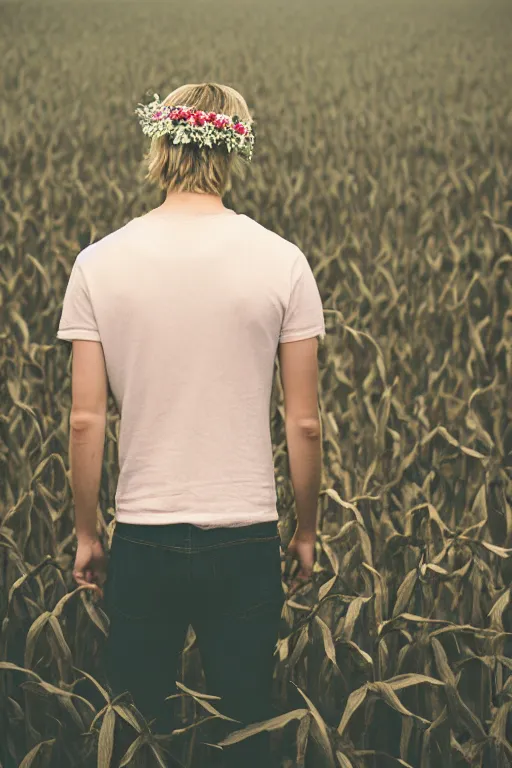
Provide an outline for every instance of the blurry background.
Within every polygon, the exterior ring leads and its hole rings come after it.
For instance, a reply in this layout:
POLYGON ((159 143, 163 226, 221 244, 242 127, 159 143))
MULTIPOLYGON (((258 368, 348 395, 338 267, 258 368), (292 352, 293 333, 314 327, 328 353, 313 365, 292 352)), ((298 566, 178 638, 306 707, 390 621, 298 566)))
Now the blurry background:
MULTIPOLYGON (((133 742, 126 764, 162 765, 162 741, 135 742, 143 725, 127 703, 106 713, 98 659, 107 625, 100 607, 75 588, 71 578, 74 543, 67 451, 70 398, 70 348, 55 339, 68 273, 80 250, 163 201, 163 193, 144 184, 141 160, 147 144, 133 111, 137 104, 186 82, 219 81, 241 90, 255 116, 257 133, 253 165, 223 202, 299 245, 313 266, 325 308, 327 337, 320 350, 324 467, 315 583, 285 605, 276 671, 276 706, 284 716, 273 737, 282 766, 422 766, 506 766, 510 757, 510 590, 512 531, 512 116, 511 3, 497 0, 382 0, 119 2, 106 3, 4 3, 0 5, 0 571, 0 758, 1 766, 115 766, 133 742)), ((272 408, 272 430, 283 542, 292 534, 293 496, 288 477, 281 388, 276 375, 272 408)), ((101 496, 106 532, 110 534, 117 477, 117 415, 111 400, 101 496)), ((196 726, 172 741, 183 766, 199 765, 209 724, 196 726)), ((183 653, 181 682, 197 691, 205 690, 193 630, 183 653)), ((208 714, 187 693, 179 703, 186 726, 208 714)))

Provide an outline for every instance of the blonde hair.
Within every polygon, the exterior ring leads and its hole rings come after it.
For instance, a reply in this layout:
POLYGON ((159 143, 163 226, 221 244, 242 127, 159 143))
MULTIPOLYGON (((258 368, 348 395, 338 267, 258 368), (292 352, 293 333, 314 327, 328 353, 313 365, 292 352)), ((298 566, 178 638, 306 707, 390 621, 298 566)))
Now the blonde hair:
MULTIPOLYGON (((212 148, 199 146, 194 144, 172 144, 168 135, 158 137, 152 137, 150 147, 144 158, 148 166, 148 171, 145 178, 166 191, 203 192, 222 196, 231 189, 233 175, 243 176, 246 166, 246 160, 234 152, 229 153, 225 145, 218 145, 212 148)), ((240 121, 250 124, 254 121, 246 102, 239 92, 229 86, 212 83, 182 85, 172 92, 162 101, 164 105, 184 105, 208 112, 213 111, 231 116, 237 115, 240 121)))

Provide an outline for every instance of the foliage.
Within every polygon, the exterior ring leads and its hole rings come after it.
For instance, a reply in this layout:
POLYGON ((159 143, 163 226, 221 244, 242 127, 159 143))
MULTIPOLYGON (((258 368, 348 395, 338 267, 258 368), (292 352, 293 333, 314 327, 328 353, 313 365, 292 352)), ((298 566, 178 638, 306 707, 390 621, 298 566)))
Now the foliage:
MULTIPOLYGON (((127 698, 112 700, 103 683, 100 654, 109 623, 99 604, 70 580, 74 548, 72 503, 66 459, 70 397, 68 348, 54 339, 71 262, 82 248, 158 203, 155 190, 141 192, 143 141, 132 110, 149 86, 164 94, 181 83, 209 78, 239 87, 258 118, 258 146, 248 178, 224 202, 296 243, 310 258, 324 301, 328 335, 320 350, 324 469, 313 584, 285 602, 276 662, 276 694, 281 713, 262 726, 275 732, 286 766, 385 766, 502 768, 511 758, 510 552, 512 545, 512 233, 510 12, 504 4, 435 0, 412 11, 410 2, 351 2, 220 4, 204 26, 205 3, 197 0, 169 13, 169 35, 161 35, 166 9, 148 4, 51 6, 3 5, 2 72, 0 323, 0 697, 1 765, 54 766, 164 765, 168 748, 183 765, 193 765, 204 722, 221 716, 205 695, 193 630, 184 649, 180 694, 184 728, 167 736, 154 735, 127 698), (181 40, 194 39, 193 58, 175 54, 181 40)), ((271 414, 282 537, 286 545, 293 527, 293 494, 288 476, 281 387, 276 375, 271 414)), ((101 494, 106 539, 112 534, 112 506, 117 480, 117 414, 110 407, 101 494)), ((254 733, 254 727, 229 734, 223 746, 254 733)))

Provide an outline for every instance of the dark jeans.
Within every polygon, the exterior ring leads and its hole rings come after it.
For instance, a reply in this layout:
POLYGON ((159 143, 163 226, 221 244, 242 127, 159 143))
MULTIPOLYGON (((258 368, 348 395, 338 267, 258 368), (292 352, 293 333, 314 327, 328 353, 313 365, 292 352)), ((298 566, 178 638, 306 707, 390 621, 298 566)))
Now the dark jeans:
MULTIPOLYGON (((165 698, 177 692, 178 663, 189 624, 195 628, 208 694, 220 696, 222 700, 210 702, 222 713, 241 722, 229 724, 228 732, 277 715, 272 709, 272 685, 275 649, 284 597, 281 580, 280 540, 276 521, 235 528, 202 529, 191 524, 143 525, 117 523, 112 544, 105 594, 105 608, 111 622, 105 660, 108 680, 114 696, 129 690, 137 707, 148 720, 156 718, 153 728, 158 733, 170 732, 176 726, 172 717, 176 700, 165 702, 165 698)), ((267 768, 271 765, 269 736, 265 733, 224 748, 225 767, 267 768)), ((200 717, 208 715, 201 710, 200 717)))

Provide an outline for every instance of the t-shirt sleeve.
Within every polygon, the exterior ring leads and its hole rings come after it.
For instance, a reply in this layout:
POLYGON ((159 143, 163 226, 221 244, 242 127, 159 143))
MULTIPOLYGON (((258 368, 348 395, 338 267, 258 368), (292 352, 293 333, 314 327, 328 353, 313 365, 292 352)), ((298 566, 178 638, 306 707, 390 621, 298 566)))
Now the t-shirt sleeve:
POLYGON ((56 338, 64 341, 81 340, 101 341, 88 289, 82 268, 79 263, 75 260, 64 296, 62 311, 56 338))
POLYGON ((296 341, 319 336, 323 339, 325 335, 325 324, 321 296, 314 275, 305 255, 299 250, 299 255, 293 266, 292 273, 292 286, 288 305, 286 309, 282 324, 279 342, 296 341))

